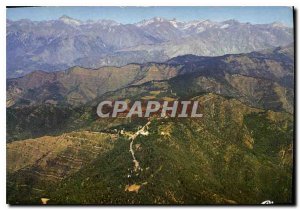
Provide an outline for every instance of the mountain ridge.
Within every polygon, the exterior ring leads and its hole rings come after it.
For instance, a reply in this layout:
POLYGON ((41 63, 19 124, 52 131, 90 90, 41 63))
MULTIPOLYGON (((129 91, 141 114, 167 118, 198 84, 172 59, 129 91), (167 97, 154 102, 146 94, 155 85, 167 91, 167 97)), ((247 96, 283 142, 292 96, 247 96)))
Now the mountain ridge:
POLYGON ((130 64, 120 67, 115 67, 109 66, 96 69, 88 69, 76 66, 63 71, 49 72, 37 71, 19 78, 7 80, 7 106, 23 106, 50 102, 48 103, 80 105, 99 97, 107 92, 116 90, 131 85, 136 85, 155 80, 155 81, 166 80, 176 81, 176 77, 180 77, 193 78, 201 77, 213 78, 222 83, 226 80, 226 75, 233 75, 235 74, 248 77, 274 82, 286 90, 293 88, 293 80, 294 69, 292 45, 287 47, 283 47, 261 52, 254 52, 246 54, 234 54, 215 57, 207 57, 190 55, 180 56, 163 63, 130 64))

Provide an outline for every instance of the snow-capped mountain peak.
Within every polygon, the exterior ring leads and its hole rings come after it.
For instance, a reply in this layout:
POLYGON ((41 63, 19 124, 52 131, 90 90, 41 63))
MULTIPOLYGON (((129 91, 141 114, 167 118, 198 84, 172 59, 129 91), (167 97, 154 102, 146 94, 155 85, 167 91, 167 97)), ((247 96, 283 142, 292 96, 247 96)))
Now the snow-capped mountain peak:
POLYGON ((73 25, 81 25, 82 23, 81 21, 77 20, 65 15, 62 16, 58 19, 66 24, 73 25))
POLYGON ((141 27, 142 27, 155 23, 159 23, 168 21, 169 20, 159 17, 155 17, 147 20, 144 20, 140 22, 137 23, 136 26, 141 27))

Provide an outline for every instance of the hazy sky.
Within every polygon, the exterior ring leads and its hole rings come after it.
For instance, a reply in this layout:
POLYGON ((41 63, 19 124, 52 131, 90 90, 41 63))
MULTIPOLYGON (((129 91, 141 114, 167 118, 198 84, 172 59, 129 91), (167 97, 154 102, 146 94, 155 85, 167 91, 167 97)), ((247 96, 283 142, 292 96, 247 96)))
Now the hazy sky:
POLYGON ((293 11, 291 7, 29 7, 25 8, 7 8, 7 18, 13 20, 26 19, 37 20, 35 21, 57 19, 62 15, 66 15, 79 20, 86 20, 111 19, 121 23, 133 23, 138 22, 144 19, 149 19, 155 17, 161 17, 169 19, 175 18, 182 21, 196 20, 203 19, 203 20, 208 19, 215 21, 221 21, 231 19, 235 19, 241 22, 260 23, 269 23, 277 21, 281 22, 289 26, 293 26, 293 11))

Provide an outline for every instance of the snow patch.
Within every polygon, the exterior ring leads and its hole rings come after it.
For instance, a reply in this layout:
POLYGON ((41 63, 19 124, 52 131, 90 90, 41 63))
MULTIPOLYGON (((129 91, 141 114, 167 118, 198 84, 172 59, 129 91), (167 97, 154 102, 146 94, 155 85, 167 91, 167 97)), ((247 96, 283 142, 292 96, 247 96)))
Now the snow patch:
POLYGON ((219 28, 224 29, 229 27, 229 24, 225 24, 223 25, 219 28))

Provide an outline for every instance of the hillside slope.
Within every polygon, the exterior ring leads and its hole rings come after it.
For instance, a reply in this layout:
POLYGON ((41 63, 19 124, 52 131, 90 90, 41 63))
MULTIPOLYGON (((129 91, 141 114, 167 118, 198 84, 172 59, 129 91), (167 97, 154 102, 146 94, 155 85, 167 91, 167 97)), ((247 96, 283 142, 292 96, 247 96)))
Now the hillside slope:
POLYGON ((207 94, 195 98, 203 107, 203 118, 193 119, 151 118, 147 129, 149 135, 140 135, 133 141, 133 149, 140 168, 136 169, 129 151, 130 143, 128 135, 137 131, 140 125, 145 125, 147 121, 143 120, 135 120, 129 123, 110 128, 104 133, 80 131, 65 134, 55 137, 45 137, 29 140, 13 142, 7 145, 8 161, 10 165, 8 169, 8 202, 12 204, 21 203, 41 203, 40 198, 49 198, 49 204, 240 204, 259 204, 264 200, 271 199, 276 203, 288 203, 292 202, 293 124, 292 115, 288 114, 252 108, 235 99, 229 99, 213 94, 207 94), (113 134, 117 137, 113 141, 109 140, 113 134), (121 129, 126 129, 124 134, 118 133, 121 129), (100 144, 100 152, 95 144, 100 144), (21 147, 23 152, 16 153, 21 147), (39 152, 33 155, 34 150, 39 152))

